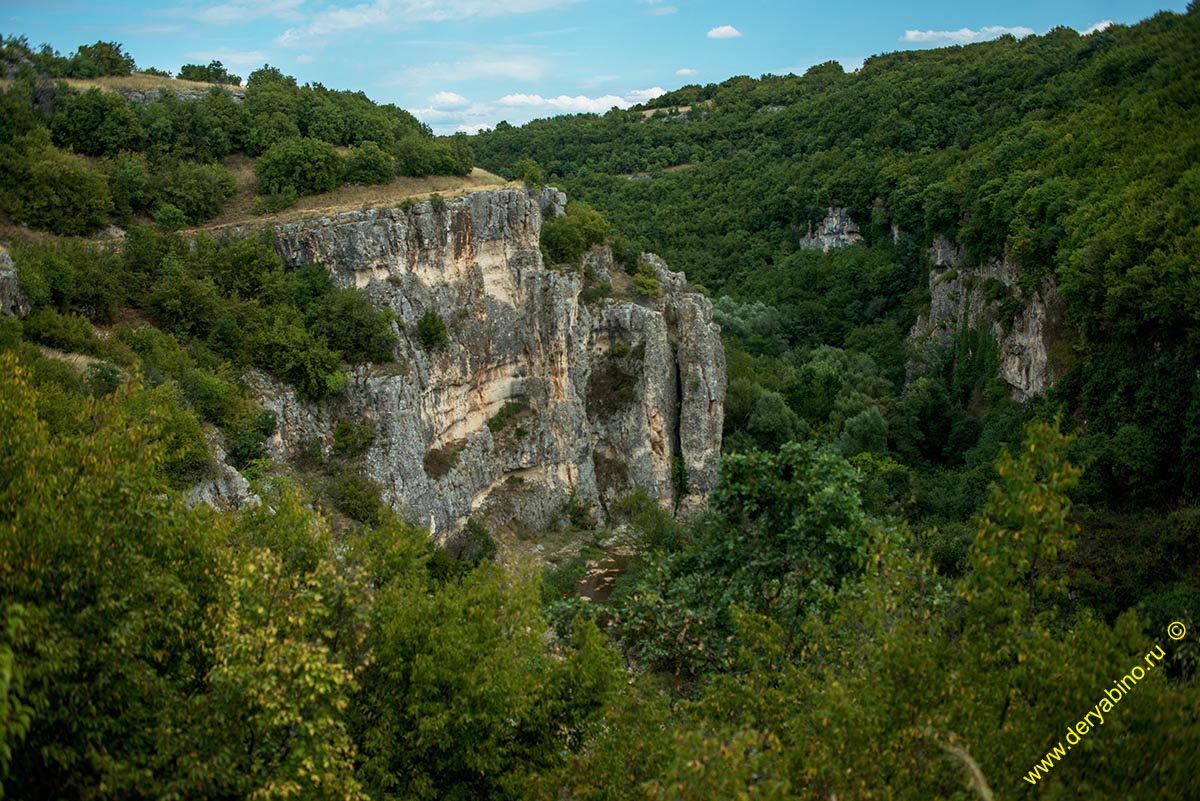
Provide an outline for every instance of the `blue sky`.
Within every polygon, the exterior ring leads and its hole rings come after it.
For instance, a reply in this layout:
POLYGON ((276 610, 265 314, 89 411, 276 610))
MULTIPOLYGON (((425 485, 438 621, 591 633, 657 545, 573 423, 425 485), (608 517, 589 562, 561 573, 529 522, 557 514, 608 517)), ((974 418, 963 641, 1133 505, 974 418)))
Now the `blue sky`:
POLYGON ((494 126, 502 118, 514 124, 558 113, 596 111, 635 103, 685 84, 720 81, 734 75, 798 72, 832 58, 855 70, 868 55, 901 49, 967 43, 1011 32, 1019 36, 1061 25, 1084 31, 1113 22, 1128 25, 1162 10, 1183 11, 1187 0, 1106 0, 1102 1, 970 3, 959 0, 909 0, 905 2, 766 0, 759 2, 718 2, 714 0, 163 0, 97 4, 67 0, 0 0, 0 33, 27 35, 34 46, 45 41, 64 53, 99 39, 121 41, 141 65, 176 71, 180 65, 217 59, 242 77, 267 62, 305 82, 320 82, 331 88, 361 90, 374 99, 406 107, 440 133, 494 126))

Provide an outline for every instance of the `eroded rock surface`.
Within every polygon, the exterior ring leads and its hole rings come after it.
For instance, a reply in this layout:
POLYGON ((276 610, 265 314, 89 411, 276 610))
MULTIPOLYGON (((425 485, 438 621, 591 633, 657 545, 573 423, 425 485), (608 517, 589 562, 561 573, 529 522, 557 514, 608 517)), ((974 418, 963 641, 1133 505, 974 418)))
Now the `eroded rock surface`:
MULTIPOLYGON (((319 406, 301 401, 292 389, 260 373, 249 376, 263 402, 278 418, 278 432, 267 445, 275 458, 291 458, 307 447, 329 448, 338 420, 371 421, 377 437, 364 459, 365 473, 383 487, 385 499, 416 522, 446 534, 475 514, 494 524, 551 525, 572 491, 578 500, 600 507, 641 487, 666 508, 699 504, 715 484, 725 396, 724 354, 709 300, 687 290, 685 278, 651 256, 664 292, 661 298, 580 302, 585 277, 545 267, 538 246, 546 195, 511 189, 476 193, 442 203, 422 203, 410 209, 357 211, 275 227, 277 246, 289 266, 322 262, 338 285, 358 287, 378 306, 395 313, 400 341, 393 364, 354 367, 345 390, 319 406), (442 350, 425 350, 415 337, 416 322, 431 309, 447 323, 450 345, 442 350), (687 493, 677 491, 685 473, 687 493)), ((612 258, 592 253, 592 268, 608 269, 612 258)))
POLYGON ((954 343, 956 336, 970 329, 987 329, 997 342, 1000 378, 1012 388, 1014 399, 1023 400, 1044 395, 1058 375, 1051 357, 1051 345, 1054 334, 1061 326, 1064 303, 1057 290, 1052 276, 1045 277, 1037 290, 1028 295, 1019 284, 1020 268, 1011 258, 995 259, 979 266, 964 269, 961 249, 940 236, 928 250, 932 265, 929 278, 930 312, 921 315, 910 333, 909 342, 919 354, 909 366, 910 379, 920 374, 954 343))
POLYGON ((802 249, 821 250, 827 252, 833 248, 847 247, 862 241, 859 227, 851 218, 847 209, 839 207, 830 207, 826 217, 814 231, 810 228, 808 234, 800 239, 798 246, 802 249))

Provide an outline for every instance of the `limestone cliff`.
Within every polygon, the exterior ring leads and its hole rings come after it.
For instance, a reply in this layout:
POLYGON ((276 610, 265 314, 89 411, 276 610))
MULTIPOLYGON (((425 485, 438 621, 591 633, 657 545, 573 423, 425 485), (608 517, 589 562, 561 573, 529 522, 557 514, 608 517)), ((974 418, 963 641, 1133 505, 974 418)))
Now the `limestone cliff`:
POLYGON ((1027 294, 1019 285, 1020 268, 1011 258, 995 259, 975 267, 963 268, 961 250, 940 236, 929 250, 931 265, 929 280, 930 311, 920 315, 910 334, 909 342, 918 355, 909 366, 910 378, 921 373, 940 353, 951 347, 957 335, 969 329, 986 329, 991 331, 998 348, 1000 378, 1011 387, 1014 399, 1023 400, 1043 395, 1058 376, 1051 354, 1051 339, 1061 324, 1064 305, 1051 276, 1047 276, 1036 291, 1027 294))
MULTIPOLYGON (((383 486, 385 499, 414 520, 444 533, 474 514, 498 525, 514 522, 535 526, 551 523, 569 494, 600 507, 640 486, 667 508, 699 502, 714 485, 720 448, 725 386, 724 354, 709 300, 687 290, 684 278, 650 256, 664 291, 660 299, 580 301, 585 276, 546 268, 538 248, 543 208, 557 205, 523 190, 506 189, 402 209, 369 210, 275 226, 277 248, 290 267, 319 261, 339 285, 359 288, 378 306, 394 312, 400 341, 392 364, 355 367, 343 392, 318 407, 300 400, 290 388, 259 373, 250 377, 265 406, 276 414, 279 430, 268 446, 276 458, 287 458, 312 445, 328 449, 337 420, 371 421, 377 436, 364 460, 366 474, 383 486), (416 340, 416 322, 431 309, 447 323, 450 345, 429 351, 416 340), (676 491, 685 472, 687 494, 676 491)), ((591 254, 592 272, 608 270, 611 254, 591 254)))

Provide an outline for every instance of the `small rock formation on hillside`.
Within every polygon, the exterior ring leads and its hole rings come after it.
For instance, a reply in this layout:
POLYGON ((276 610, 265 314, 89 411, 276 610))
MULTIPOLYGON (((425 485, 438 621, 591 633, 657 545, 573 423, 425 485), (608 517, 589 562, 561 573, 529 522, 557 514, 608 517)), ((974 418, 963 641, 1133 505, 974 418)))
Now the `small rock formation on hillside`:
MULTIPOLYGON (((585 276, 547 268, 538 247, 544 208, 553 214, 565 196, 506 189, 402 209, 368 210, 275 226, 277 247, 289 267, 321 262, 338 285, 358 288, 378 306, 395 313, 400 341, 393 363, 353 368, 346 389, 322 405, 303 402, 291 388, 259 373, 251 376, 263 404, 276 415, 279 430, 267 447, 281 460, 313 447, 328 449, 338 420, 371 421, 377 437, 364 458, 365 474, 382 485, 385 499, 414 521, 448 534, 471 514, 495 524, 550 525, 568 497, 601 507, 640 487, 667 509, 699 504, 715 484, 720 451, 726 377, 723 349, 709 299, 687 290, 685 278, 649 256, 663 291, 657 300, 615 296, 592 303, 581 302, 585 276), (433 350, 423 348, 414 332, 418 320, 432 310, 449 330, 449 346, 433 350)), ((619 277, 609 252, 589 254, 589 271, 619 277)))
POLYGON ((0 313, 23 317, 29 311, 28 300, 19 282, 14 264, 6 248, 0 247, 0 313))
POLYGON ((859 232, 859 227, 852 220, 847 209, 842 207, 830 207, 826 217, 820 224, 814 233, 810 224, 808 234, 800 239, 798 245, 801 249, 820 250, 827 252, 832 248, 842 248, 861 242, 863 238, 859 232))
POLYGON ((971 329, 989 329, 998 345, 999 377, 1011 387, 1014 399, 1022 401, 1043 395, 1059 375, 1051 355, 1051 340, 1061 326, 1064 306, 1052 276, 1046 276, 1037 290, 1028 295, 1019 285, 1020 267, 1010 258, 995 259, 975 267, 962 267, 962 250, 940 236, 928 251, 932 266, 929 277, 930 309, 919 317, 909 336, 909 342, 918 354, 909 367, 910 379, 920 375, 947 349, 952 347, 956 336, 971 329))

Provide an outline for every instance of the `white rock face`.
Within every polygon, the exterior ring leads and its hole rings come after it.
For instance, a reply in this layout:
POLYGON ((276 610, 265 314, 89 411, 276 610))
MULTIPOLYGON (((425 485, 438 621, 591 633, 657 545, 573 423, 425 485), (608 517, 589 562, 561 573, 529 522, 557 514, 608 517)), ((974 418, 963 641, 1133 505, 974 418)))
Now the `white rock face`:
MULTIPOLYGON (((308 442, 328 449, 337 420, 371 421, 377 438, 364 460, 366 474, 384 487, 385 499, 414 521, 448 535, 474 513, 494 524, 550 525, 571 491, 582 501, 603 506, 640 486, 667 509, 699 503, 715 484, 725 397, 725 358, 709 300, 686 290, 685 278, 656 262, 664 295, 656 301, 579 302, 584 278, 544 267, 539 248, 543 197, 513 189, 473 193, 435 208, 428 201, 408 210, 370 210, 276 226, 277 247, 290 267, 319 261, 339 285, 356 287, 397 316, 400 341, 393 364, 356 367, 342 393, 318 406, 301 401, 291 389, 258 372, 249 377, 263 402, 278 418, 278 432, 267 447, 275 458, 293 457, 308 442), (450 331, 448 348, 426 351, 415 338, 415 324, 429 309, 441 316, 450 331), (677 497, 671 470, 678 459, 688 475, 688 497, 677 497), (446 472, 425 469, 430 450, 451 466, 446 472), (513 412, 505 424, 487 425, 505 408, 513 412)), ((588 265, 594 274, 611 270, 611 255, 592 253, 588 265)))
POLYGON ((19 281, 14 264, 6 248, 0 247, 0 314, 8 314, 21 317, 28 313, 29 309, 28 301, 19 281))
POLYGON ((208 434, 209 447, 213 457, 215 473, 211 478, 196 485, 185 493, 185 501, 189 506, 208 505, 220 510, 236 510, 261 503, 259 497, 253 493, 247 480, 233 467, 226 463, 227 454, 220 433, 212 429, 208 434))
POLYGON ((851 218, 847 209, 840 207, 829 207, 827 215, 815 232, 810 229, 808 235, 801 238, 798 244, 801 249, 821 250, 827 252, 832 248, 847 247, 862 241, 858 226, 851 218))
POLYGON ((909 366, 909 377, 913 378, 925 371, 936 354, 950 347, 958 333, 981 328, 990 330, 998 346, 1000 378, 1011 387, 1014 399, 1021 401, 1044 395, 1057 377, 1050 355, 1050 343, 1053 333, 1061 324, 1064 305, 1051 276, 1047 276, 1038 290, 1027 297, 1018 283, 1020 267, 1010 258, 998 259, 974 268, 961 268, 962 250, 940 236, 930 248, 929 255, 933 265, 929 278, 930 308, 928 313, 920 315, 909 336, 909 341, 919 354, 909 366))

